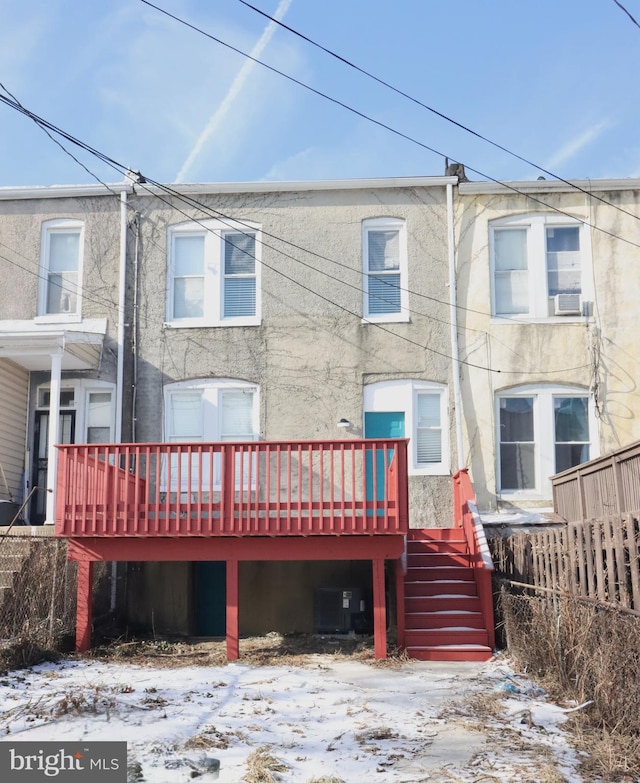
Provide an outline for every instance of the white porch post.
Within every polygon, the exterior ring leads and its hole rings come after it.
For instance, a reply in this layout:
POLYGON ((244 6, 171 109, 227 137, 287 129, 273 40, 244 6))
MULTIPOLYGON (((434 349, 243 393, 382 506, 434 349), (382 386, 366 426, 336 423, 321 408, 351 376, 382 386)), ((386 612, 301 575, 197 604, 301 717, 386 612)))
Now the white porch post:
POLYGON ((49 417, 47 462, 46 515, 45 524, 55 524, 55 493, 57 473, 57 456, 55 444, 59 442, 60 400, 61 372, 62 362, 62 352, 51 355, 51 371, 49 417))

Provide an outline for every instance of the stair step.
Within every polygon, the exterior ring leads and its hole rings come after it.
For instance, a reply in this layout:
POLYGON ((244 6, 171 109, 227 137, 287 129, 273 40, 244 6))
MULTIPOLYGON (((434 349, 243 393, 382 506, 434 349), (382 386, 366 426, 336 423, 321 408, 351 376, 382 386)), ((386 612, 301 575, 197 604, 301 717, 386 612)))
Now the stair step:
POLYGON ((453 595, 451 594, 468 595, 473 596, 477 595, 476 585, 474 581, 466 580, 432 580, 428 581, 412 581, 405 584, 405 597, 417 598, 422 597, 431 597, 444 594, 453 595))
POLYGON ((416 660, 433 661, 475 661, 480 662, 490 660, 494 652, 488 647, 480 645, 439 645, 437 646, 425 646, 407 647, 406 651, 409 657, 416 660))
POLYGON ((407 630, 422 630, 437 629, 445 627, 462 626, 477 629, 484 629, 484 618, 481 612, 475 611, 451 610, 453 611, 439 611, 414 613, 405 617, 411 617, 411 625, 407 624, 407 630))
POLYGON ((413 579, 415 568, 408 569, 405 581, 429 581, 432 579, 439 580, 444 579, 468 581, 474 581, 474 573, 472 568, 465 566, 456 565, 452 566, 440 566, 420 568, 420 573, 424 572, 424 579, 421 580, 413 579))
POLYGON ((461 610, 473 612, 481 612, 481 608, 480 599, 476 596, 467 596, 454 594, 445 596, 432 596, 424 598, 408 596, 405 596, 405 612, 407 616, 416 615, 438 611, 444 611, 461 610))
POLYGON ((407 647, 420 647, 460 645, 476 645, 488 647, 489 640, 487 631, 483 628, 453 627, 426 629, 408 629, 405 633, 405 643, 407 647))
POLYGON ((461 528, 410 528, 407 534, 407 542, 418 541, 438 541, 457 540, 464 539, 464 533, 461 528))
POLYGON ((466 553, 421 552, 423 553, 408 553, 407 558, 407 568, 428 567, 451 567, 456 565, 466 567, 471 567, 469 555, 466 553))
POLYGON ((441 553, 468 552, 468 546, 466 540, 462 539, 457 541, 407 541, 407 551, 408 555, 431 552, 434 553, 441 553))

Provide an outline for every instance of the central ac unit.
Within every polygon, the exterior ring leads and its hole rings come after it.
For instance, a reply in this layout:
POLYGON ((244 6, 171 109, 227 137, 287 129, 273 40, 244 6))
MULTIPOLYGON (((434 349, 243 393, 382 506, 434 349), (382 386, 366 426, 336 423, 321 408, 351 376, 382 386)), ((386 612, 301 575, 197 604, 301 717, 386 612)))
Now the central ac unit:
POLYGON ((575 294, 563 293, 554 295, 554 315, 559 316, 578 315, 582 314, 581 294, 575 294))

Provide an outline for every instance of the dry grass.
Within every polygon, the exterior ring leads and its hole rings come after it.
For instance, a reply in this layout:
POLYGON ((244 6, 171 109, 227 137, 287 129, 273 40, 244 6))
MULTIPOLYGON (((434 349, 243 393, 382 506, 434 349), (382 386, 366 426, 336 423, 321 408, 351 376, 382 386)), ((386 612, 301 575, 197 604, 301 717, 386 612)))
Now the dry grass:
POLYGON ((333 775, 324 775, 320 777, 315 777, 309 780, 307 783, 347 783, 342 779, 333 775))
POLYGON ((513 595, 502 592, 501 603, 509 652, 519 666, 543 680, 546 689, 557 699, 573 699, 579 703, 592 702, 588 707, 575 714, 571 720, 577 744, 588 752, 582 767, 589 774, 597 774, 605 780, 619 780, 621 776, 640 769, 640 618, 586 604, 571 598, 537 598, 513 595))
POLYGON ((261 747, 252 752, 247 759, 247 771, 241 780, 245 783, 277 783, 282 779, 278 772, 285 772, 288 768, 273 755, 268 747, 261 747))
POLYGON ((472 727, 484 731, 489 721, 498 721, 502 716, 502 702, 504 695, 498 692, 480 693, 472 694, 464 699, 454 700, 446 704, 437 716, 441 719, 448 720, 462 718, 476 722, 472 727))

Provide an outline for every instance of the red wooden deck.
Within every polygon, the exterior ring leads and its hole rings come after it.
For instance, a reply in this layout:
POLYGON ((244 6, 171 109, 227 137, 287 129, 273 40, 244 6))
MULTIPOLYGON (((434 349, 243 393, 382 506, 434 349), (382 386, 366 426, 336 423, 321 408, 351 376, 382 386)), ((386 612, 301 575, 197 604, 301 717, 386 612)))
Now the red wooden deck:
POLYGON ((375 655, 386 658, 385 559, 395 560, 398 568, 408 527, 407 450, 403 439, 225 443, 186 443, 60 445, 56 502, 56 534, 70 539, 69 556, 79 562, 76 648, 86 650, 90 645, 92 564, 96 561, 168 561, 225 560, 227 564, 227 652, 230 659, 238 658, 238 562, 242 560, 371 560, 373 569, 375 655))

